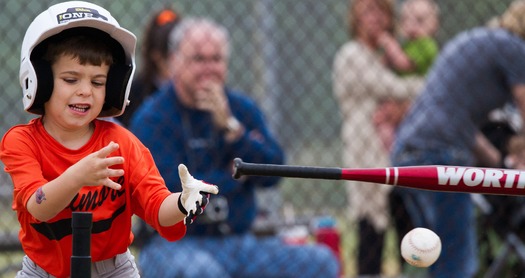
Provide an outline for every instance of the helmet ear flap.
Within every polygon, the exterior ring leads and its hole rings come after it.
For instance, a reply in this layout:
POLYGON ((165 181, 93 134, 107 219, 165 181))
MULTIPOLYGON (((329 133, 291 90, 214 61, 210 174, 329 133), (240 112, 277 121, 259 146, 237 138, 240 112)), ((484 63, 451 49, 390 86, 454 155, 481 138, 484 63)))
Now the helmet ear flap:
MULTIPOLYGON (((117 63, 110 66, 108 73, 106 88, 106 98, 100 117, 103 117, 109 115, 120 115, 127 104, 128 99, 127 98, 126 93, 131 74, 133 69, 131 65, 117 63)), ((50 99, 54 85, 54 80, 51 66, 49 62, 42 59, 34 60, 32 62, 38 82, 37 91, 34 96, 35 98, 31 106, 27 111, 36 114, 44 114, 44 103, 50 99)))
POLYGON ((27 109, 27 111, 37 114, 44 114, 44 103, 49 100, 53 90, 54 84, 54 80, 51 66, 49 62, 41 59, 37 59, 32 61, 33 66, 35 71, 36 77, 38 84, 36 90, 38 91, 34 95, 35 98, 30 108, 27 109))
POLYGON ((133 67, 130 65, 119 63, 115 63, 109 68, 106 86, 106 96, 105 101, 100 117, 119 115, 123 112, 128 100, 126 93, 130 82, 133 67))

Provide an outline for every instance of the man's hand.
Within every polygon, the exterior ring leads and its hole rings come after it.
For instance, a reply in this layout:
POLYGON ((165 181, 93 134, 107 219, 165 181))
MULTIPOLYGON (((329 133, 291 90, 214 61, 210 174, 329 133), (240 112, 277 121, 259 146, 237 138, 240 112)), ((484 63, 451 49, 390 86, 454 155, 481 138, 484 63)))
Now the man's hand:
POLYGON ((226 94, 224 90, 224 85, 220 83, 211 81, 207 81, 200 90, 197 91, 195 95, 195 107, 196 109, 209 112, 212 116, 213 122, 218 129, 223 130, 227 128, 227 120, 232 116, 229 103, 228 102, 226 94))
POLYGON ((182 185, 182 192, 179 198, 179 209, 188 216, 184 220, 185 224, 191 224, 198 215, 202 214, 209 201, 210 194, 218 194, 219 190, 217 186, 196 179, 189 173, 187 168, 183 163, 178 166, 179 175, 182 185), (188 219, 191 222, 187 223, 188 219))

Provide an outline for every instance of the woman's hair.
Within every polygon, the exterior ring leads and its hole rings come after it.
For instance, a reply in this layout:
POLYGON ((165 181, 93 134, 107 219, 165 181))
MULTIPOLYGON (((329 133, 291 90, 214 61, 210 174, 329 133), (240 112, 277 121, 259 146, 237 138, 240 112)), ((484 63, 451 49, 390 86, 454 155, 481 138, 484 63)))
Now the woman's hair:
MULTIPOLYGON (((354 37, 357 33, 358 23, 357 7, 359 3, 367 0, 349 0, 349 7, 347 15, 348 23, 348 32, 350 37, 354 37)), ((393 32, 395 27, 394 25, 395 19, 395 11, 394 2, 391 0, 371 0, 376 2, 379 8, 386 12, 386 14, 390 16, 391 20, 391 26, 387 29, 391 32, 393 32)))
POLYGON ((525 0, 514 0, 510 5, 504 13, 500 16, 491 20, 488 25, 492 27, 498 27, 506 29, 520 37, 525 39, 525 0))
POLYGON ((145 29, 141 52, 141 69, 139 73, 144 84, 144 90, 150 91, 153 87, 160 70, 158 63, 154 58, 153 54, 157 54, 164 58, 168 58, 168 43, 169 35, 173 28, 176 26, 180 19, 179 14, 174 10, 170 8, 164 8, 153 15, 145 29))

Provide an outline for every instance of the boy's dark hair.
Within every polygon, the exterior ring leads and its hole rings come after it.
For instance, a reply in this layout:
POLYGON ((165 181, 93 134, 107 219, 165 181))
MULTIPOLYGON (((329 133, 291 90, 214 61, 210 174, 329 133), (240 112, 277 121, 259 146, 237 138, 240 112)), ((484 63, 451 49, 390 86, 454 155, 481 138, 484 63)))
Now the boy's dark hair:
POLYGON ((68 37, 61 41, 56 43, 49 43, 47 49, 42 58, 47 61, 52 65, 62 56, 69 56, 78 60, 80 64, 84 65, 88 64, 97 66, 101 66, 102 64, 111 65, 113 64, 113 56, 110 49, 104 41, 99 40, 95 40, 85 35, 74 36, 68 37))
POLYGON ((78 27, 66 30, 45 40, 36 47, 31 56, 32 61, 43 60, 53 64, 60 55, 70 55, 79 59, 80 64, 90 64, 98 66, 104 63, 110 65, 118 62, 123 63, 125 59, 124 50, 120 44, 106 33, 97 29, 86 27, 78 27))
POLYGON ((120 109, 122 96, 125 92, 113 91, 114 88, 122 88, 122 84, 113 84, 119 80, 125 80, 122 77, 131 73, 130 67, 126 65, 125 53, 123 47, 107 33, 94 28, 86 27, 78 27, 65 30, 55 35, 48 38, 35 47, 31 55, 31 60, 35 69, 38 80, 38 91, 35 98, 33 107, 43 107, 43 103, 48 101, 53 90, 53 74, 50 66, 62 55, 69 55, 78 59, 81 64, 89 64, 97 66, 105 64, 110 65, 106 87, 106 97, 103 110, 120 109))

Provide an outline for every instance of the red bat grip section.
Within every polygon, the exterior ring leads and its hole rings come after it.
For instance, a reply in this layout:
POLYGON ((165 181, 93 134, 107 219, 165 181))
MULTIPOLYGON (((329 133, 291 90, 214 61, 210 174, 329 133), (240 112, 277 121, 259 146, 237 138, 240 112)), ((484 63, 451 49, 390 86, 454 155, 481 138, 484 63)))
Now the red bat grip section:
POLYGON ((479 193, 484 194, 507 195, 521 196, 525 195, 525 172, 512 169, 505 169, 470 167, 444 166, 437 166, 414 166, 364 169, 342 169, 342 179, 386 184, 417 189, 450 192, 479 193))
MULTIPOLYGON (((345 180, 350 180, 368 182, 385 184, 402 186, 418 188, 422 185, 429 185, 427 186, 437 185, 437 176, 436 167, 430 166, 418 166, 414 167, 401 167, 379 168, 343 168, 341 178, 345 180)), ((429 188, 428 188, 430 190, 434 190, 429 188)))

